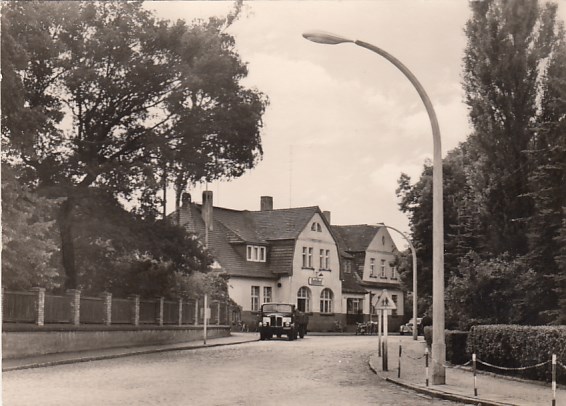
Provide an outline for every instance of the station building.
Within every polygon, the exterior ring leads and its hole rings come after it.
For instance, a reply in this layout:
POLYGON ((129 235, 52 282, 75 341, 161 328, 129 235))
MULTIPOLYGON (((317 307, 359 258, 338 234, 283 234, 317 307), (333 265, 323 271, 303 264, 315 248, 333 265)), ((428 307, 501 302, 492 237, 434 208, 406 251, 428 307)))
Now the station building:
POLYGON ((274 209, 272 196, 260 197, 260 211, 236 210, 213 206, 213 191, 204 191, 201 205, 193 202, 189 194, 184 195, 178 218, 180 222, 189 232, 195 233, 208 248, 215 260, 214 270, 228 274, 229 295, 241 308, 241 321, 250 326, 256 326, 258 313, 262 303, 275 302, 296 304, 299 310, 310 314, 309 331, 334 331, 340 327, 355 326, 356 321, 366 321, 376 316, 372 306, 372 298, 386 288, 397 305, 396 313, 390 316, 391 330, 399 325, 403 315, 403 296, 393 263, 397 249, 386 228, 378 225, 335 226, 330 224, 330 213, 322 211, 316 206, 279 209, 274 209))

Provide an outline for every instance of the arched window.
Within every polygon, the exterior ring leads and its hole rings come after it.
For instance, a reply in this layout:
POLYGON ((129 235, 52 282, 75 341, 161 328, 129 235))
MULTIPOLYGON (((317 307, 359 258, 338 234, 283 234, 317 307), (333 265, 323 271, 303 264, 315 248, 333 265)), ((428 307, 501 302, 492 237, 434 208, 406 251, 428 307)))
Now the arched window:
POLYGON ((321 292, 320 301, 320 313, 332 313, 333 311, 333 293, 330 289, 326 288, 321 292))
POLYGON ((311 292, 309 288, 303 286, 298 290, 297 297, 297 308, 299 311, 306 312, 311 312, 311 304, 310 306, 311 298, 311 292))

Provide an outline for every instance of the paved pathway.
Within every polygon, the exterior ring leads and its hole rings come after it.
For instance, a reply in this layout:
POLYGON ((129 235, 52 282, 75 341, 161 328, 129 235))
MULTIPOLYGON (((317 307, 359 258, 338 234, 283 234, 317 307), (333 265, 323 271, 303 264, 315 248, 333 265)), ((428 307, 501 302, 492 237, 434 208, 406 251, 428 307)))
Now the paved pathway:
MULTIPOLYGON (((477 373, 477 384, 478 396, 474 397, 474 383, 472 369, 463 367, 446 367, 446 385, 425 385, 425 362, 423 356, 426 344, 421 336, 417 342, 410 337, 392 337, 389 342, 388 372, 382 372, 382 358, 375 352, 370 358, 370 366, 377 374, 383 378, 408 388, 439 397, 454 399, 472 404, 493 405, 508 405, 529 406, 552 405, 552 393, 551 384, 515 379, 484 373, 477 373), (399 344, 402 344, 401 369, 401 377, 398 379, 399 344)), ((556 406, 566 405, 566 387, 559 386, 556 393, 556 406)))

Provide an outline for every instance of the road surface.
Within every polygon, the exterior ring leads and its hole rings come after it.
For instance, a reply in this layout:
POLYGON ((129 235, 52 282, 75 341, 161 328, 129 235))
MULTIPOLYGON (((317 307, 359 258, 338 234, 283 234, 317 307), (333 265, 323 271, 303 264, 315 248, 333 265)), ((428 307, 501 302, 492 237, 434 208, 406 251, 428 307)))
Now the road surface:
POLYGON ((3 401, 6 406, 27 405, 216 405, 326 405, 396 405, 456 405, 451 402, 425 397, 382 380, 368 369, 369 354, 377 349, 377 338, 373 336, 310 336, 291 342, 284 339, 253 342, 240 345, 161 353, 3 373, 3 401))

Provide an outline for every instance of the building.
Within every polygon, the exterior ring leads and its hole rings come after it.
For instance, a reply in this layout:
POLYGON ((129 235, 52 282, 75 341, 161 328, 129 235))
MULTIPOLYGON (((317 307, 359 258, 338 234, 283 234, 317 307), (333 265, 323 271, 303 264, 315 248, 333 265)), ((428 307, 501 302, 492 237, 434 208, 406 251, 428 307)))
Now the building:
MULTIPOLYGON (((248 325, 256 325, 257 314, 262 303, 272 302, 293 303, 301 310, 310 314, 309 329, 315 331, 334 330, 337 324, 347 324, 348 308, 357 313, 361 304, 363 313, 369 316, 369 301, 364 302, 364 298, 369 297, 369 292, 378 288, 371 280, 358 277, 343 267, 350 262, 358 265, 359 252, 340 248, 336 227, 330 226, 330 213, 321 211, 317 206, 273 210, 273 197, 261 196, 259 211, 235 210, 213 206, 213 192, 204 191, 202 205, 192 202, 189 194, 185 193, 178 217, 181 225, 201 238, 209 248, 215 260, 215 268, 229 275, 229 296, 242 307, 241 320, 248 325)), ((383 256, 373 258, 387 258, 389 264, 393 259, 385 256, 381 246, 383 256)), ((388 235, 387 235, 390 248, 392 241, 388 235)), ((388 282, 387 286, 396 285, 388 282)), ((373 244, 368 252, 374 249, 373 244)))
POLYGON ((404 314, 404 295, 401 289, 395 261, 398 250, 386 227, 378 225, 356 225, 332 226, 334 233, 337 237, 342 253, 344 280, 349 280, 356 283, 350 283, 343 290, 343 295, 346 302, 347 320, 350 325, 353 320, 357 321, 354 315, 361 309, 363 314, 374 317, 376 313, 373 307, 374 299, 380 296, 385 288, 398 309, 393 310, 390 319, 390 327, 392 331, 397 330, 402 321, 404 314), (360 288, 366 291, 366 295, 362 297, 360 288))

